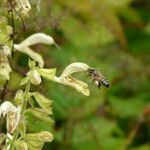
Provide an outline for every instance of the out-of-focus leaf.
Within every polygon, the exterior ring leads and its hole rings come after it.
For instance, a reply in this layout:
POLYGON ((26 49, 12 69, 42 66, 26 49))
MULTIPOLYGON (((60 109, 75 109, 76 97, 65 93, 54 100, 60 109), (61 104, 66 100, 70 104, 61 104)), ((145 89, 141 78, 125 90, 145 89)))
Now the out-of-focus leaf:
POLYGON ((144 145, 132 148, 129 148, 129 150, 149 150, 150 149, 150 145, 146 144, 144 145))
MULTIPOLYGON (((94 2, 88 1, 82 1, 82 3, 78 9, 76 7, 73 2, 68 2, 68 3, 58 0, 60 4, 64 7, 68 8, 72 8, 72 11, 68 10, 71 14, 72 12, 72 16, 77 16, 74 14, 78 14, 79 16, 78 18, 82 20, 82 18, 85 18, 85 22, 87 22, 93 20, 99 20, 99 24, 103 25, 105 27, 120 41, 121 45, 125 48, 127 48, 127 41, 125 36, 123 30, 122 26, 116 14, 114 13, 112 8, 107 4, 105 0, 97 1, 92 1, 94 2), (87 16, 89 17, 84 17, 87 16), (82 7, 83 6, 85 7, 82 7), (98 11, 95 11, 96 10, 98 11)), ((84 33, 83 35, 86 36, 85 34, 87 33, 87 39, 88 39, 88 35, 90 38, 91 36, 89 32, 90 32, 88 28, 86 29, 84 25, 83 28, 84 26, 83 33, 84 33)), ((82 26, 80 27, 82 30, 82 26)), ((81 31, 81 34, 79 35, 82 35, 82 33, 81 31)), ((83 21, 84 23, 84 20, 83 21)))
POLYGON ((115 97, 110 97, 109 100, 109 102, 111 106, 111 111, 118 116, 119 114, 119 117, 123 118, 128 117, 136 117, 140 116, 140 115, 143 111, 145 104, 145 102, 143 101, 141 101, 141 99, 137 97, 129 99, 128 97, 128 99, 115 97))

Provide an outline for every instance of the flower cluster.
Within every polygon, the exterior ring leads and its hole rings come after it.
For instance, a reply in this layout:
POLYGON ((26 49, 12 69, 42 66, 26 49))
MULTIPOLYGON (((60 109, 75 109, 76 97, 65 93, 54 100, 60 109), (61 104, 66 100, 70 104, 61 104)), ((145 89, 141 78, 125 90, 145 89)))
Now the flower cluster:
MULTIPOLYGON (((73 88, 86 96, 90 96, 90 91, 88 87, 88 84, 72 76, 74 73, 87 72, 91 69, 87 64, 80 62, 76 62, 72 63, 66 67, 60 76, 56 76, 56 68, 43 68, 44 64, 43 59, 41 55, 33 51, 29 46, 40 43, 47 44, 51 45, 55 43, 52 37, 49 36, 42 33, 37 33, 30 36, 19 44, 13 44, 16 51, 22 52, 28 55, 32 60, 29 59, 28 65, 30 69, 26 74, 26 77, 22 79, 20 85, 25 85, 26 87, 24 92, 21 88, 17 91, 13 102, 12 103, 8 101, 3 102, 0 106, 0 118, 6 117, 7 129, 7 134, 0 134, 0 145, 6 138, 6 149, 21 149, 25 150, 29 149, 42 149, 44 142, 50 142, 53 140, 53 136, 49 130, 46 130, 39 129, 40 124, 46 128, 49 129, 49 125, 53 124, 53 120, 49 117, 52 115, 52 100, 48 99, 42 94, 36 91, 31 93, 30 88, 31 84, 38 85, 42 82, 42 78, 65 85, 65 86, 69 86, 73 88), (37 131, 32 133, 28 133, 28 128, 32 128, 34 121, 34 127, 37 128, 37 131)), ((9 56, 9 51, 4 50, 9 56)))

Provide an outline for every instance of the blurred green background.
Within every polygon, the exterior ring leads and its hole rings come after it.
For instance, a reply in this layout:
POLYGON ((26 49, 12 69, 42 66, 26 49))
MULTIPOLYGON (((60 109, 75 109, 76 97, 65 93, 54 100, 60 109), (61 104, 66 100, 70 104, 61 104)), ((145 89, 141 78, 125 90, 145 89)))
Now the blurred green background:
MULTIPOLYGON (((55 121, 53 132, 55 139, 53 142, 45 145, 44 150, 132 150, 150 150, 150 74, 150 0, 65 0, 47 0, 41 1, 40 8, 40 12, 37 11, 36 2, 32 0, 32 9, 29 18, 24 20, 28 29, 24 30, 20 22, 16 23, 17 36, 16 41, 20 42, 29 35, 36 32, 43 32, 52 36, 61 48, 39 45, 34 48, 37 52, 41 53, 45 61, 47 67, 57 67, 58 75, 60 75, 64 68, 69 64, 73 62, 83 62, 100 70, 102 74, 106 76, 110 82, 110 89, 102 87, 100 90, 89 81, 89 78, 82 74, 78 78, 82 79, 89 84, 91 91, 91 95, 86 97, 77 92, 72 88, 46 81, 38 88, 45 94, 54 100, 53 105, 53 118, 55 121)), ((14 61, 18 64, 17 68, 22 69, 19 71, 26 71, 27 59, 25 55, 16 53, 13 57, 14 61)), ((12 78, 18 77, 14 71, 12 78)), ((15 89, 14 82, 11 87, 15 89)), ((19 82, 16 78, 16 85, 19 82)))

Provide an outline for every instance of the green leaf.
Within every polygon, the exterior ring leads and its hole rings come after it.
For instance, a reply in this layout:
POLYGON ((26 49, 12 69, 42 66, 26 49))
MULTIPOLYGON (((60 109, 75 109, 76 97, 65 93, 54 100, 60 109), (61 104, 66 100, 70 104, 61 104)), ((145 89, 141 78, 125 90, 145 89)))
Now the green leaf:
POLYGON ((27 131, 30 132, 28 131, 33 132, 37 132, 45 130, 46 131, 50 131, 52 126, 53 126, 54 121, 50 118, 50 117, 44 110, 35 108, 30 108, 26 110, 25 115, 27 123, 27 131))
POLYGON ((19 89, 16 93, 14 100, 17 106, 21 105, 23 101, 24 95, 24 94, 23 90, 19 89))
POLYGON ((31 69, 35 67, 36 66, 36 62, 29 59, 28 64, 29 68, 31 69))
POLYGON ((129 99, 128 97, 128 100, 124 98, 114 97, 115 96, 109 98, 109 102, 111 106, 112 112, 116 115, 122 118, 129 117, 137 117, 141 115, 143 111, 145 104, 145 102, 143 101, 141 101, 141 99, 137 97, 129 99))
POLYGON ((40 131, 42 132, 34 133, 26 134, 25 138, 25 142, 27 143, 29 150, 38 150, 42 149, 43 145, 44 147, 44 142, 51 142, 53 140, 53 136, 50 132, 44 131, 40 131))
POLYGON ((30 78, 26 77, 22 79, 20 85, 28 84, 26 83, 30 80, 28 79, 30 78))
POLYGON ((20 124, 19 122, 18 130, 23 138, 24 136, 25 138, 26 130, 26 123, 25 119, 21 119, 20 124))
POLYGON ((38 68, 37 70, 42 77, 48 79, 48 80, 52 80, 56 73, 56 68, 52 69, 44 69, 38 68))
POLYGON ((42 107, 44 111, 49 114, 52 114, 52 100, 50 100, 41 94, 37 92, 34 92, 33 95, 38 104, 41 106, 41 109, 42 107))

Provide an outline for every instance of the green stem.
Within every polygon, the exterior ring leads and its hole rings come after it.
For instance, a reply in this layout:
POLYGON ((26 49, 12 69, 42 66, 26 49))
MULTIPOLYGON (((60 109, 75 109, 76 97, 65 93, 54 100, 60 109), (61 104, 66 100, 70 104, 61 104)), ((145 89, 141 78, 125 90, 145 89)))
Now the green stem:
MULTIPOLYGON (((21 109, 20 115, 23 116, 24 111, 26 108, 27 102, 29 97, 28 93, 30 92, 30 83, 29 81, 26 85, 25 93, 24 98, 21 109)), ((14 142, 17 140, 19 133, 20 132, 16 131, 13 136, 13 138, 10 146, 10 150, 14 150, 14 142)))
POLYGON ((29 81, 26 85, 25 96, 24 94, 24 99, 21 110, 21 115, 23 115, 23 113, 26 108, 27 102, 29 97, 28 93, 30 92, 30 83, 29 81))

